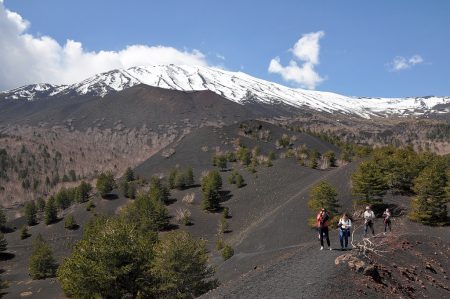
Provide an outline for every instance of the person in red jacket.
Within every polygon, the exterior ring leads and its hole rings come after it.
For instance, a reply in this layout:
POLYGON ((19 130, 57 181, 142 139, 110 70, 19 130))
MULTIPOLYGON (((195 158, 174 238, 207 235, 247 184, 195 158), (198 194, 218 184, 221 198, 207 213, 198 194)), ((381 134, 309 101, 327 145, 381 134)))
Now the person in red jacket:
POLYGON ((324 247, 323 240, 325 236, 327 243, 329 250, 333 250, 332 249, 330 245, 329 232, 328 228, 329 216, 325 208, 322 208, 321 210, 316 217, 319 236, 321 246, 320 250, 323 250, 324 247))

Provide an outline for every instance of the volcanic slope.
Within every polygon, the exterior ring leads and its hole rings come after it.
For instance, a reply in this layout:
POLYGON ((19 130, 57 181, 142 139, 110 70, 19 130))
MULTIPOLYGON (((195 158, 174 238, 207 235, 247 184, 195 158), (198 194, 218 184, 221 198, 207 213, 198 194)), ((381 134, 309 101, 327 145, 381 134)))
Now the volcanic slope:
POLYGON ((75 97, 61 96, 44 100, 31 101, 15 100, 0 100, 0 125, 23 124, 34 126, 39 125, 65 125, 77 129, 85 129, 96 126, 113 129, 119 124, 126 128, 138 128, 145 124, 149 129, 163 125, 180 124, 187 126, 205 123, 221 123, 230 124, 237 120, 248 119, 256 116, 249 110, 208 90, 198 91, 181 91, 166 89, 140 84, 115 93, 108 94, 104 97, 85 95, 75 97))
POLYGON ((184 135, 200 127, 208 125, 214 126, 230 124, 247 119, 256 118, 256 114, 241 105, 224 98, 210 91, 180 91, 158 88, 145 85, 137 85, 122 91, 108 95, 102 98, 88 95, 76 97, 63 96, 44 100, 27 101, 19 100, 8 100, 0 101, 0 149, 6 148, 11 161, 25 161, 15 169, 12 164, 6 167, 7 180, 0 178, 0 202, 4 207, 19 204, 26 199, 35 199, 49 192, 46 179, 56 182, 50 186, 56 190, 62 186, 61 180, 71 169, 76 172, 78 180, 94 180, 97 172, 110 171, 119 176, 129 166, 133 167, 144 161, 162 148, 184 135), (37 187, 31 191, 21 183, 26 179, 37 187), (20 175, 22 171, 27 174, 25 178, 20 175))
MULTIPOLYGON (((348 168, 345 166, 330 170, 316 170, 301 166, 293 159, 276 158, 272 167, 261 165, 256 167, 257 173, 251 173, 238 163, 230 163, 229 168, 233 167, 243 175, 246 185, 240 189, 228 183, 229 170, 220 173, 224 182, 222 194, 224 199, 221 205, 230 207, 232 217, 228 220, 230 224, 230 232, 225 234, 225 241, 236 248, 236 257, 224 264, 219 252, 214 249, 218 225, 221 218, 221 213, 207 213, 201 209, 201 191, 198 185, 186 190, 171 190, 172 203, 168 207, 170 214, 174 216, 177 209, 184 208, 191 209, 193 225, 179 227, 207 240, 211 255, 211 260, 218 268, 218 278, 224 281, 235 278, 261 262, 246 251, 261 252, 287 246, 298 243, 302 240, 290 239, 279 245, 272 243, 263 244, 264 249, 252 249, 267 241, 251 239, 252 233, 261 227, 257 222, 275 210, 282 210, 287 201, 302 202, 301 208, 306 216, 306 199, 301 197, 290 199, 301 190, 306 190, 310 184, 330 174, 348 168), (183 196, 194 192, 195 199, 192 205, 182 201, 183 196), (233 270, 228 274, 227 265, 234 265, 239 268, 233 270)), ((270 150, 274 151, 278 157, 287 150, 277 148, 274 142, 285 134, 296 137, 293 146, 305 145, 321 152, 332 150, 338 152, 337 148, 317 138, 301 133, 290 132, 276 126, 258 121, 248 121, 243 125, 254 129, 254 131, 244 130, 241 123, 222 127, 207 127, 201 128, 175 142, 140 165, 135 170, 136 174, 147 179, 154 175, 167 175, 172 167, 193 167, 196 183, 199 183, 202 172, 216 168, 211 165, 211 156, 218 151, 234 150, 236 139, 239 138, 242 145, 252 148, 259 146, 263 155, 267 155, 270 150), (265 141, 260 140, 257 133, 263 131, 270 135, 265 141)), ((87 221, 96 214, 115 214, 129 201, 118 194, 118 198, 104 199, 94 196, 93 201, 97 207, 92 211, 86 211, 86 204, 76 204, 64 211, 59 212, 61 219, 68 214, 73 214, 80 228, 74 231, 65 230, 63 221, 47 226, 42 222, 30 228, 31 237, 20 241, 19 229, 24 223, 24 216, 8 222, 16 230, 5 235, 9 244, 7 258, 2 264, 5 271, 2 276, 10 285, 5 298, 16 298, 28 292, 38 298, 50 298, 61 297, 61 291, 55 279, 32 281, 28 275, 28 260, 31 250, 32 240, 40 233, 49 243, 59 261, 70 253, 72 244, 80 238, 82 229, 87 221)), ((311 230, 302 224, 303 235, 313 234, 311 230)), ((292 232, 295 228, 285 227, 286 233, 292 232)), ((172 219, 172 223, 177 227, 177 223, 172 219)), ((298 219, 300 224, 306 219, 298 219)))
MULTIPOLYGON (((350 269, 345 263, 336 264, 347 253, 340 251, 337 230, 330 230, 331 250, 320 251, 316 231, 307 225, 307 218, 312 216, 307 204, 309 190, 315 183, 325 180, 337 188, 342 211, 351 211, 354 198, 351 193, 350 177, 358 163, 357 161, 326 170, 316 170, 301 166, 292 158, 278 158, 272 167, 259 166, 255 175, 237 163, 233 163, 228 167, 238 170, 245 178, 246 186, 239 189, 225 182, 223 190, 227 196, 222 205, 231 210, 230 231, 224 235, 225 242, 234 248, 235 255, 225 262, 214 247, 220 215, 205 212, 200 209, 200 190, 194 189, 172 192, 178 200, 168 208, 174 213, 177 209, 188 208, 192 213, 193 225, 185 228, 190 232, 209 241, 212 262, 216 265, 217 276, 223 284, 203 297, 208 298, 312 298, 331 295, 335 298, 343 298, 350 294, 372 298, 380 298, 380 293, 387 292, 394 296, 403 295, 408 298, 431 295, 441 297, 446 295, 448 282, 444 270, 430 276, 428 263, 437 269, 445 269, 449 262, 447 253, 449 246, 448 228, 428 228, 410 221, 398 214, 393 221, 395 233, 376 237, 386 244, 384 249, 387 253, 381 258, 358 257, 369 268, 372 262, 378 266, 383 280, 379 283, 371 277, 350 269), (405 278, 402 271, 415 264, 414 277, 415 283, 405 278), (194 193, 196 200, 191 206, 179 201, 188 193, 194 193), (400 260, 398 267, 391 267, 390 261, 400 260), (342 285, 342 277, 347 277, 346 283, 342 285), (421 244, 430 244, 427 248, 421 244)), ((205 128, 186 137, 173 147, 172 155, 167 158, 156 155, 138 167, 137 172, 146 177, 153 171, 163 176, 166 168, 193 166, 197 176, 203 171, 212 168, 210 158, 216 151, 223 152, 233 149, 235 135, 240 136, 240 143, 250 148, 260 146, 262 154, 267 154, 271 149, 281 156, 286 149, 278 149, 273 142, 284 134, 295 136, 294 148, 303 144, 322 153, 328 150, 339 152, 334 146, 308 135, 289 132, 272 125, 258 121, 220 128, 205 128), (268 142, 263 142, 243 133, 249 127, 270 131, 273 138, 268 142)), ((401 211, 407 210, 409 199, 405 197, 386 197, 386 202, 401 211)), ((355 218, 355 242, 362 239, 361 220, 355 218)), ((382 220, 376 220, 377 234, 382 228, 382 220)), ((221 173, 224 180, 229 174, 228 170, 221 173)), ((356 251, 351 251, 348 256, 358 256, 356 251)))
MULTIPOLYGON (((135 174, 148 180, 154 175, 167 176, 170 170, 175 167, 182 169, 193 167, 196 185, 184 190, 171 190, 171 200, 167 207, 173 217, 179 209, 190 209, 193 225, 187 226, 179 224, 172 218, 173 229, 182 229, 206 240, 212 264, 217 268, 216 275, 223 285, 203 296, 207 298, 307 298, 333 294, 333 298, 344 297, 348 294, 365 294, 376 299, 382 287, 343 266, 335 266, 335 261, 343 252, 335 250, 320 251, 316 231, 307 226, 307 218, 312 215, 307 206, 308 192, 315 183, 326 180, 338 189, 342 210, 351 210, 350 175, 356 166, 356 162, 325 169, 312 169, 301 165, 293 158, 283 158, 288 148, 276 147, 276 141, 285 135, 291 138, 293 148, 304 145, 311 150, 315 149, 322 153, 330 150, 339 155, 339 148, 307 134, 289 131, 277 126, 259 121, 246 121, 221 127, 203 127, 174 142, 135 168, 135 174), (277 157, 270 168, 263 164, 256 167, 256 173, 252 173, 238 162, 229 163, 226 170, 220 172, 224 183, 221 194, 223 198, 221 205, 230 209, 229 232, 224 234, 224 242, 234 247, 234 257, 224 261, 215 247, 219 223, 222 217, 221 212, 211 213, 202 210, 201 201, 200 178, 205 171, 215 169, 211 162, 212 156, 218 152, 222 153, 236 150, 237 138, 240 144, 252 149, 258 146, 263 156, 274 150, 277 157), (231 168, 237 170, 245 178, 245 186, 238 188, 227 181, 231 168), (193 204, 182 200, 188 194, 194 194, 193 204), (346 284, 342 284, 342 276, 347 278, 346 284)), ((70 253, 71 244, 80 238, 81 231, 87 220, 95 214, 115 214, 130 201, 118 194, 117 198, 103 199, 94 196, 95 210, 90 212, 86 211, 86 204, 76 205, 60 214, 73 213, 81 228, 75 231, 64 230, 64 221, 48 226, 41 223, 31 228, 32 237, 21 241, 18 230, 7 234, 9 258, 3 263, 5 271, 2 277, 11 283, 5 298, 16 298, 23 294, 31 294, 37 298, 57 298, 63 296, 55 278, 33 282, 26 273, 32 240, 40 232, 49 242, 59 261, 70 253)), ((437 230, 430 229, 421 232, 422 226, 412 225, 407 221, 402 230, 431 236, 432 246, 439 253, 434 259, 445 267, 441 254, 442 248, 448 244, 448 234, 441 230, 442 239, 432 239, 437 230)), ((330 231, 332 247, 337 248, 337 231, 330 231)), ((12 221, 11 226, 21 227, 24 217, 12 221)), ((393 226, 400 228, 401 220, 396 218, 393 226)), ((433 293, 424 294, 446 294, 442 288, 433 293)), ((376 225, 377 231, 382 226, 381 221, 377 220, 376 225)), ((440 269, 433 261, 433 268, 440 269)), ((435 277, 438 282, 443 277, 435 277)))
MULTIPOLYGON (((185 207, 191 211, 194 225, 185 228, 195 235, 209 240, 209 247, 212 252, 212 260, 218 267, 218 276, 223 282, 235 278, 258 265, 281 254, 287 250, 315 239, 315 232, 307 224, 307 218, 311 215, 307 205, 309 188, 324 179, 334 185, 339 191, 339 197, 344 208, 351 208, 349 177, 354 168, 354 163, 322 170, 313 169, 299 165, 294 158, 278 158, 272 167, 261 165, 257 167, 257 173, 252 173, 238 163, 229 163, 227 171, 221 172, 224 184, 223 193, 225 201, 221 204, 230 209, 232 217, 229 221, 231 233, 225 233, 224 240, 235 249, 235 256, 224 264, 220 255, 214 248, 220 215, 201 211, 201 194, 199 188, 173 192, 173 196, 178 200, 168 208, 174 212, 185 207), (241 188, 229 184, 227 180, 231 167, 243 175, 246 185, 241 188), (195 193, 195 204, 191 206, 179 200, 189 193, 195 193)), ((253 121, 244 123, 257 128, 261 131, 271 131, 271 141, 261 141, 243 133, 242 124, 216 128, 203 128, 186 136, 179 143, 171 145, 171 156, 155 155, 136 168, 136 173, 147 178, 152 174, 167 175, 168 169, 192 167, 197 178, 206 170, 214 169, 211 163, 212 156, 217 152, 234 151, 237 136, 241 144, 251 149, 258 146, 264 156, 273 150, 278 157, 282 156, 287 151, 276 147, 275 141, 285 134, 295 139, 292 147, 303 145, 311 150, 315 149, 322 153, 330 150, 338 154, 338 148, 315 137, 301 133, 294 133, 264 122, 253 121)))

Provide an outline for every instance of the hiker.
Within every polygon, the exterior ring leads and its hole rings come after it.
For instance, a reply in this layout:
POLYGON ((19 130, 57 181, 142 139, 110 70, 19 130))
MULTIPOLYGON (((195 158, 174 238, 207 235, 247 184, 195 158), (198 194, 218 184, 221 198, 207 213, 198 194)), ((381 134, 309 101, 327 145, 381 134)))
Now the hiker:
POLYGON ((389 228, 390 233, 391 231, 391 213, 388 207, 384 212, 383 214, 384 222, 384 232, 387 232, 387 228, 389 228))
POLYGON ((325 208, 322 208, 321 210, 316 217, 319 236, 321 246, 320 250, 323 250, 324 248, 323 240, 325 236, 329 250, 332 250, 330 243, 328 225, 329 217, 328 213, 327 213, 325 208))
POLYGON ((371 210, 370 206, 366 206, 366 208, 364 214, 363 213, 364 219, 364 236, 367 236, 367 233, 369 226, 372 232, 372 235, 375 235, 374 230, 374 223, 375 215, 373 211, 371 210))
POLYGON ((348 248, 348 239, 350 235, 350 229, 352 225, 351 221, 348 217, 346 213, 344 213, 341 218, 340 218, 338 223, 339 233, 339 237, 341 248, 341 250, 347 250, 348 248))

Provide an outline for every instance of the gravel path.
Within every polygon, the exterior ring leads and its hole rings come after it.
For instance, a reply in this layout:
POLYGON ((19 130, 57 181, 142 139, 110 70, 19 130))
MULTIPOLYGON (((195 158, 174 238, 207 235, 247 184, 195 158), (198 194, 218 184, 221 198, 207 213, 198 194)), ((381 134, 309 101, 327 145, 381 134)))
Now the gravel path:
POLYGON ((345 269, 336 266, 334 262, 335 258, 344 253, 339 250, 328 251, 328 250, 320 251, 316 242, 299 247, 294 248, 290 251, 285 253, 279 258, 272 261, 268 264, 247 273, 235 280, 229 282, 203 296, 202 298, 320 298, 317 296, 329 295, 334 293, 333 298, 336 298, 335 291, 339 291, 340 294, 344 295, 341 285, 337 282, 345 269))

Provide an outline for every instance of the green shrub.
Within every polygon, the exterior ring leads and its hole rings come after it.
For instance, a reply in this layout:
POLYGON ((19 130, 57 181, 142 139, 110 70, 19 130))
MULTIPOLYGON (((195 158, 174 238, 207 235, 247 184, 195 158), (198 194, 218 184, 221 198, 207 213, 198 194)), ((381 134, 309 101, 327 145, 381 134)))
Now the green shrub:
POLYGON ((234 251, 233 248, 229 245, 225 245, 222 250, 222 253, 221 253, 224 260, 228 260, 229 259, 234 255, 234 251))
POLYGON ((92 200, 91 200, 87 203, 86 207, 86 211, 90 211, 94 209, 96 206, 92 200))
POLYGON ((244 180, 242 176, 243 175, 238 174, 236 177, 236 185, 239 189, 240 188, 244 186, 244 180))
POLYGON ((24 224, 21 228, 20 233, 20 239, 22 240, 27 238, 31 236, 30 235, 28 231, 28 227, 25 225, 24 224))
POLYGON ((33 279, 43 279, 47 278, 54 277, 58 266, 53 256, 52 250, 42 237, 40 233, 36 238, 33 243, 33 248, 32 253, 29 260, 29 273, 33 279))
POLYGON ((229 207, 224 207, 223 212, 223 218, 227 219, 230 218, 230 214, 229 207))
POLYGON ((115 187, 116 186, 113 174, 110 172, 106 172, 108 173, 102 173, 98 176, 96 184, 96 187, 102 198, 103 197, 104 197, 110 193, 115 187))
POLYGON ((25 204, 25 216, 27 223, 27 224, 31 226, 36 224, 37 222, 36 216, 37 212, 37 209, 35 204, 34 201, 30 201, 25 204))
POLYGON ((246 166, 250 164, 252 157, 251 151, 248 148, 244 147, 239 147, 239 149, 237 151, 237 157, 241 164, 246 166))
MULTIPOLYGON (((6 213, 4 211, 2 207, 0 207, 0 232, 4 230, 5 230, 7 221, 6 213)), ((1 154, 1 150, 0 152, 1 154)))
POLYGON ((167 186, 163 184, 163 182, 160 178, 156 177, 152 177, 151 180, 150 185, 149 196, 152 200, 161 202, 162 203, 167 203, 169 198, 170 193, 167 186))
POLYGON ((124 174, 124 178, 126 182, 130 182, 135 180, 134 174, 133 170, 129 167, 128 167, 125 172, 124 174))
POLYGON ((220 251, 221 250, 224 248, 224 243, 222 238, 219 238, 216 242, 216 250, 220 251))
POLYGON ((45 207, 44 214, 45 224, 48 225, 53 223, 57 221, 58 217, 57 216, 57 210, 54 197, 50 197, 47 202, 47 203, 45 207))
POLYGON ((89 195, 92 189, 92 186, 84 181, 83 180, 77 188, 76 187, 75 196, 75 200, 80 203, 83 203, 87 201, 89 197, 89 195))
POLYGON ((73 215, 67 215, 64 222, 64 226, 66 229, 73 230, 74 230, 78 228, 78 226, 75 220, 73 215))
POLYGON ((41 197, 40 196, 37 200, 37 208, 38 212, 44 212, 46 203, 45 204, 45 200, 41 197))
POLYGON ((219 225, 219 234, 228 233, 229 231, 229 224, 226 218, 222 217, 220 220, 219 225))
POLYGON ((5 238, 3 233, 0 232, 0 253, 6 251, 8 243, 7 242, 5 238))

